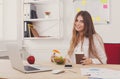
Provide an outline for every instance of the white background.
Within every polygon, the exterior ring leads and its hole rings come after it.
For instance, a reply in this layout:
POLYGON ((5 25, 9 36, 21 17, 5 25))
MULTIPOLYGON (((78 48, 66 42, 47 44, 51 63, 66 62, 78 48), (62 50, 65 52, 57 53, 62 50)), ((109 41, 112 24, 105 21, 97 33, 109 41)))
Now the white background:
MULTIPOLYGON (((63 18, 63 28, 64 33, 63 34, 63 38, 58 40, 59 39, 52 39, 32 40, 28 40, 24 43, 27 43, 27 48, 29 49, 30 53, 34 54, 36 57, 44 59, 48 59, 52 51, 52 49, 58 49, 60 50, 62 54, 66 54, 68 49, 71 36, 74 15, 73 8, 73 4, 72 0, 63 0, 63 18), (43 57, 46 56, 45 58, 43 57)), ((110 24, 106 25, 107 24, 101 25, 95 25, 95 28, 97 32, 101 35, 105 43, 120 43, 120 35, 119 37, 120 31, 120 19, 119 21, 120 15, 120 11, 118 9, 120 6, 120 1, 118 0, 110 0, 110 24)), ((20 6, 21 5, 20 2, 22 0, 4 0, 4 21, 5 35, 4 35, 6 40, 13 40, 17 39, 17 27, 21 27, 21 22, 20 18, 22 17, 20 14, 21 11, 20 6)), ((18 30, 20 34, 22 33, 20 28, 19 30, 18 30)), ((21 36, 18 37, 21 39, 21 36)))

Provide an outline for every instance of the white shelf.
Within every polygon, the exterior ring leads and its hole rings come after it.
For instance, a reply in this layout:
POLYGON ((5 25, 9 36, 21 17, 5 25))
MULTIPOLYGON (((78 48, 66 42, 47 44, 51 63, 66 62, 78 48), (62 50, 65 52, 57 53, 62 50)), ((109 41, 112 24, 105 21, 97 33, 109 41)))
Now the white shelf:
MULTIPOLYGON (((27 33, 28 34, 25 38, 23 33, 23 39, 26 40, 32 40, 47 39, 60 39, 62 36, 62 23, 63 15, 62 17, 63 13, 62 4, 63 4, 61 0, 24 0, 23 5, 23 23, 25 22, 26 24, 28 20, 28 24, 30 21, 31 25, 32 23, 34 27, 33 27, 38 33, 41 37, 27 37, 27 36, 31 36, 30 33, 31 33, 30 30, 24 31, 25 28, 28 29, 30 29, 25 27, 24 27, 24 25, 27 26, 27 25, 23 24, 23 32, 27 33), (37 16, 37 18, 35 19, 30 19, 31 15, 30 15, 31 10, 34 10, 35 9, 37 16), (49 17, 46 17, 44 13, 48 11, 49 13, 50 11, 50 13, 49 17), (32 3, 33 5, 31 5, 32 3), (32 8, 30 7, 32 6, 32 8), (48 27, 45 27, 46 26, 48 27)), ((34 33, 33 31, 32 33, 34 33)))
POLYGON ((59 39, 58 37, 46 36, 42 36, 44 37, 24 37, 24 40, 33 40, 46 39, 54 39, 58 38, 59 39))
POLYGON ((38 0, 34 1, 25 1, 24 4, 48 4, 53 3, 57 0, 38 0))
POLYGON ((32 1, 28 2, 23 2, 26 4, 45 4, 49 2, 46 1, 32 1))
POLYGON ((33 21, 31 22, 36 21, 55 21, 60 19, 57 18, 43 18, 39 19, 27 19, 23 21, 33 21))

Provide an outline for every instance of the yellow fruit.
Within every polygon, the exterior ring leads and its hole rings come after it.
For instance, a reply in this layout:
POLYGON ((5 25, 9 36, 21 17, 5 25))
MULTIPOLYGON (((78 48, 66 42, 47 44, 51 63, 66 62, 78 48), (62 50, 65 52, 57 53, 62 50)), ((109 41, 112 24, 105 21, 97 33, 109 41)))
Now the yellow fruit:
POLYGON ((57 53, 60 54, 60 51, 59 51, 55 49, 54 48, 53 53, 57 53))

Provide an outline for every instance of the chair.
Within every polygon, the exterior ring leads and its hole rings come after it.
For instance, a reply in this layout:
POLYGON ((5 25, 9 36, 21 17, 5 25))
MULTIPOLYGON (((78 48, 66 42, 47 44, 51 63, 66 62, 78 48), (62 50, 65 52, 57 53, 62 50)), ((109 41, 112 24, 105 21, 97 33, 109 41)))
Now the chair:
POLYGON ((106 43, 104 44, 107 57, 108 61, 107 59, 107 64, 120 64, 120 44, 116 43, 118 44, 112 43, 106 43))

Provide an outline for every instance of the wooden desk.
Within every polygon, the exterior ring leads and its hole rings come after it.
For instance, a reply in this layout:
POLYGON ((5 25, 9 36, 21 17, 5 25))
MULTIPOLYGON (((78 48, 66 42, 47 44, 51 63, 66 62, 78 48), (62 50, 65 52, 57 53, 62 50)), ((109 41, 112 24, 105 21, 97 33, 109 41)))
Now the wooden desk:
MULTIPOLYGON (((81 76, 80 73, 80 68, 96 67, 105 68, 115 69, 120 70, 120 65, 84 65, 86 66, 80 65, 73 65, 73 68, 71 69, 66 69, 65 70, 64 65, 57 65, 53 63, 49 62, 50 63, 44 63, 41 65, 44 65, 52 67, 54 69, 64 69, 65 71, 65 73, 57 74, 56 75, 51 73, 51 71, 47 72, 43 72, 33 73, 25 74, 16 70, 12 68, 9 60, 4 60, 0 59, 0 77, 5 77, 9 79, 87 79, 87 77, 85 76, 81 76), (75 73, 71 72, 70 70, 77 72, 75 73)), ((40 62, 36 64, 42 64, 40 62)))

